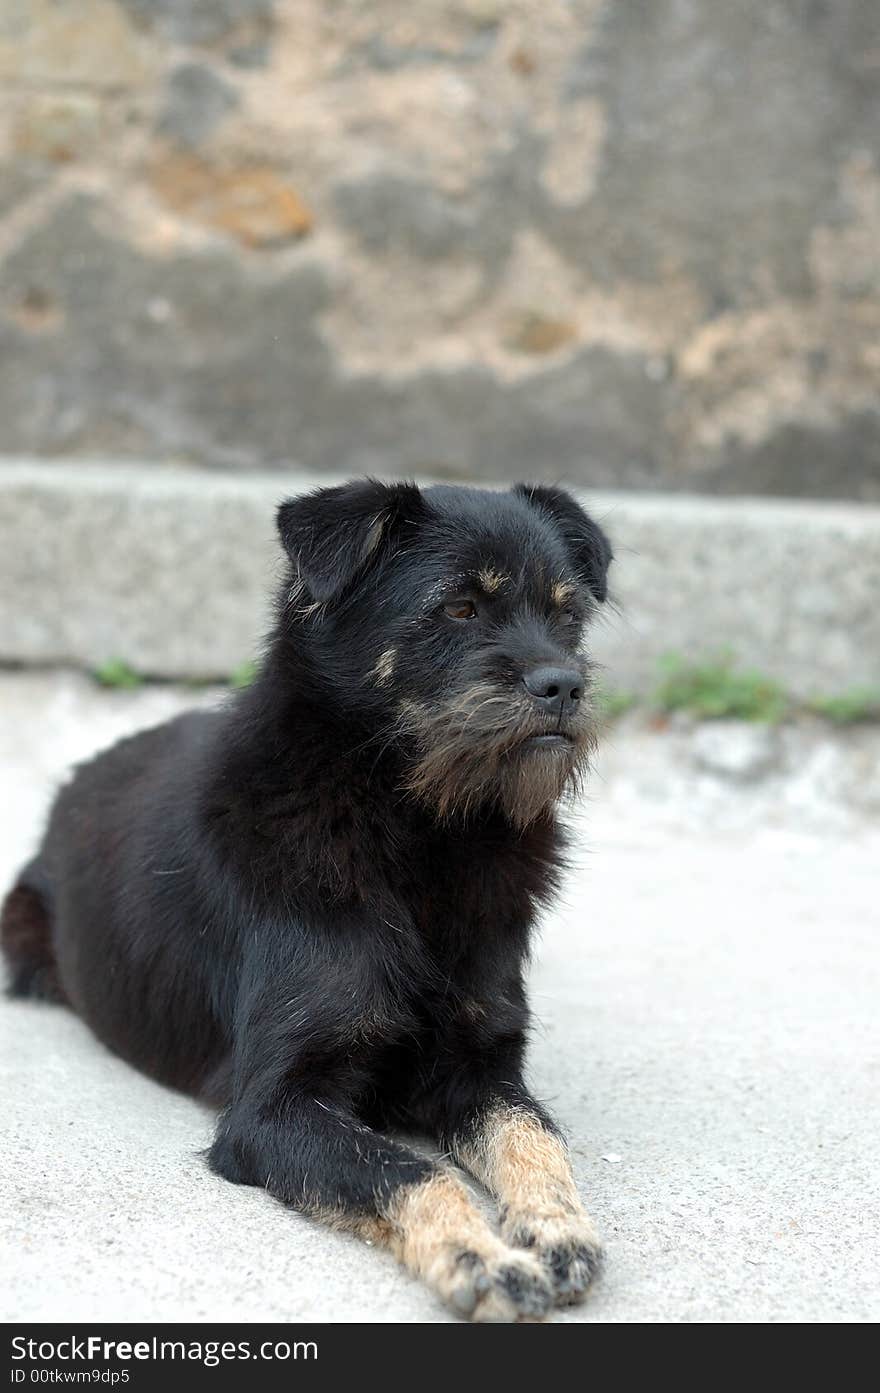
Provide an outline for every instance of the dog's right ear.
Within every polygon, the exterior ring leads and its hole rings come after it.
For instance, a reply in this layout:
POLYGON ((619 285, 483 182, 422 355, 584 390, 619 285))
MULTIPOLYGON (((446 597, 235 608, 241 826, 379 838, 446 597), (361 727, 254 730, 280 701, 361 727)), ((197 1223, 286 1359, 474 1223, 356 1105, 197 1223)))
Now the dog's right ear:
POLYGON ((422 498, 417 486, 407 483, 387 484, 368 479, 323 489, 282 502, 278 510, 277 524, 283 546, 314 601, 322 604, 341 596, 378 556, 389 553, 400 528, 417 521, 421 511, 422 498))

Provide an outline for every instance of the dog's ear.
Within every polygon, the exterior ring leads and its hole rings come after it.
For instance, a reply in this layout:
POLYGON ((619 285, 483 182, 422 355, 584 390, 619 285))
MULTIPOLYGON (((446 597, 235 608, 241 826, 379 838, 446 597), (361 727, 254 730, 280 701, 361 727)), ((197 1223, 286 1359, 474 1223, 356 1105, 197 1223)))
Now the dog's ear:
POLYGON ((322 488, 309 494, 287 500, 278 509, 277 524, 283 546, 315 602, 324 603, 341 595, 374 558, 390 547, 399 528, 407 522, 416 522, 420 510, 421 496, 417 486, 405 483, 387 485, 368 479, 339 486, 322 488))
POLYGON ((579 574, 598 602, 607 598, 607 573, 614 555, 609 540, 601 528, 567 492, 559 487, 534 484, 516 484, 513 491, 552 518, 564 536, 579 574))

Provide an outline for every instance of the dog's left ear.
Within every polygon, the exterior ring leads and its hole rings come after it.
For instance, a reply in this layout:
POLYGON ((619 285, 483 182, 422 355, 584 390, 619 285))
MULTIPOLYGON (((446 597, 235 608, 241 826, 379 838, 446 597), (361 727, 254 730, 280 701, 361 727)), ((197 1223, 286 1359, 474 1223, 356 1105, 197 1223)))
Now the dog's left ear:
POLYGON ((516 484, 513 490, 552 518, 564 536, 578 572, 598 602, 607 598, 607 573, 614 555, 609 540, 601 528, 565 490, 552 486, 534 484, 516 484))
POLYGON ((306 585, 314 601, 324 603, 340 596, 381 553, 388 551, 398 530, 407 522, 416 522, 420 510, 421 496, 415 484, 387 484, 368 479, 328 488, 282 502, 278 510, 277 525, 284 548, 306 585))

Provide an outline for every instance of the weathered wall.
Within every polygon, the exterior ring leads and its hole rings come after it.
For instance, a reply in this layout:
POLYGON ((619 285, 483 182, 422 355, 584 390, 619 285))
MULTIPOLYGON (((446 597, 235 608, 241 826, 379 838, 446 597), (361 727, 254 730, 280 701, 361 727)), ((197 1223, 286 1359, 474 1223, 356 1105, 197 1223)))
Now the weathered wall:
POLYGON ((880 4, 858 0, 382 0, 0 0, 0 449, 51 454, 135 454, 232 466, 273 466, 293 458, 314 469, 555 476, 590 484, 880 497, 880 4))

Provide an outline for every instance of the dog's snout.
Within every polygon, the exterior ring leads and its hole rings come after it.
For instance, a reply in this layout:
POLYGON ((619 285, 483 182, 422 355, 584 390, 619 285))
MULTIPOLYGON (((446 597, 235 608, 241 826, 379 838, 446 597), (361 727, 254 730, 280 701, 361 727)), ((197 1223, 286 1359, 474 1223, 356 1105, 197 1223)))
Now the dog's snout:
POLYGON ((570 714, 576 707, 583 693, 583 677, 577 670, 550 666, 543 666, 527 672, 523 679, 525 687, 536 703, 550 714, 557 715, 570 714))

